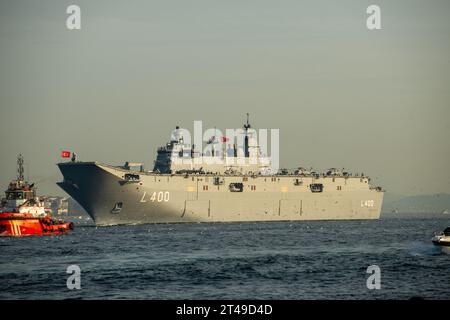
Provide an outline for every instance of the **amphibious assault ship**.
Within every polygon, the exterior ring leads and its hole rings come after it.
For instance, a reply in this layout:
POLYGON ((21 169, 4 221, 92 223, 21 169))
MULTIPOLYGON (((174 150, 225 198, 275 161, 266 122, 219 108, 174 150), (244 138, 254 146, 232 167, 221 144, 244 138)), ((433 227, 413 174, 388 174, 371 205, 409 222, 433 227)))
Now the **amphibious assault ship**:
MULTIPOLYGON (((247 115, 247 121, 242 130, 244 138, 242 148, 230 143, 228 150, 211 149, 211 153, 205 153, 195 149, 195 145, 187 144, 175 129, 169 142, 165 146, 158 148, 156 160, 152 171, 145 171, 142 164, 127 162, 122 167, 96 162, 82 162, 75 159, 57 164, 64 178, 58 185, 81 205, 98 225, 157 223, 262 221, 311 220, 379 219, 384 192, 381 187, 371 186, 369 177, 363 174, 354 174, 333 168, 321 173, 301 168, 293 170, 271 170, 270 159, 262 155, 247 115)), ((228 142, 226 137, 220 137, 221 142, 228 142)))

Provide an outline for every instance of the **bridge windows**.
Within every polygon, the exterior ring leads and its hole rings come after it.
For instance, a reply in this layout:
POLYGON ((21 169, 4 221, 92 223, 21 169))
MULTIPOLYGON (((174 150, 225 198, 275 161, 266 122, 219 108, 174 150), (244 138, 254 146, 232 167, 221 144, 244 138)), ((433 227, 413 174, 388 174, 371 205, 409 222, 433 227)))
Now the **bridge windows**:
POLYGON ((6 195, 7 200, 21 200, 26 198, 24 198, 24 194, 23 192, 19 192, 13 191, 15 192, 7 192, 6 195))

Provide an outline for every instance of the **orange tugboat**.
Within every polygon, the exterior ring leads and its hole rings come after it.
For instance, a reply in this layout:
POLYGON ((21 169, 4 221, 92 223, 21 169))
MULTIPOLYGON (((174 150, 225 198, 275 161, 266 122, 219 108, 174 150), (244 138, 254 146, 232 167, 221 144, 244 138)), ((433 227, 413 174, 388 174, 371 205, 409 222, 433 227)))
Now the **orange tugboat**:
POLYGON ((24 180, 23 173, 23 157, 19 154, 18 161, 18 175, 17 180, 12 181, 6 191, 6 197, 1 201, 0 212, 0 236, 19 236, 40 235, 63 234, 73 230, 73 223, 51 218, 50 214, 46 210, 43 203, 36 195, 34 184, 30 184, 24 180))

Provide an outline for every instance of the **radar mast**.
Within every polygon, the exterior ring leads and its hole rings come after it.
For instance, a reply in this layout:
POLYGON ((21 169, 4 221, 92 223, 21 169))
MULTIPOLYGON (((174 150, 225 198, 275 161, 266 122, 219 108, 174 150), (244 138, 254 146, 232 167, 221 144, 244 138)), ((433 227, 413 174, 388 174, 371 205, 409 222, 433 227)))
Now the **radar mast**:
POLYGON ((17 177, 18 181, 23 181, 24 179, 24 166, 23 168, 24 161, 23 157, 20 153, 17 160, 17 171, 18 175, 17 177))
POLYGON ((246 131, 250 128, 251 128, 251 126, 249 122, 249 113, 246 113, 247 119, 247 121, 245 125, 244 123, 244 127, 246 131))

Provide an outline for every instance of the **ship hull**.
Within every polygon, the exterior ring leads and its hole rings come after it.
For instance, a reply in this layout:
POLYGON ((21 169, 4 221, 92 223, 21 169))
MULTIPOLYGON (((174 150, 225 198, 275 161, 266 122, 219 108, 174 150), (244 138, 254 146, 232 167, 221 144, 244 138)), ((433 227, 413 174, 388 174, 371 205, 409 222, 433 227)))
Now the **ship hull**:
POLYGON ((211 222, 269 221, 310 220, 340 220, 379 219, 384 192, 370 188, 364 178, 324 177, 319 178, 292 176, 220 176, 220 185, 215 179, 215 175, 177 175, 137 172, 94 162, 69 162, 58 164, 65 180, 57 184, 82 206, 98 225, 159 223, 211 222), (311 192, 310 183, 320 183, 324 185, 323 192, 311 192), (231 192, 229 186, 234 183, 242 184, 243 188, 242 192, 231 192), (126 176, 132 175, 132 180, 126 176))
POLYGON ((49 218, 44 218, 34 217, 30 214, 12 213, 5 212, 7 213, 0 213, 0 236, 5 237, 21 237, 26 236, 49 235, 64 234, 73 229, 73 223, 55 221, 49 218))

